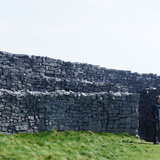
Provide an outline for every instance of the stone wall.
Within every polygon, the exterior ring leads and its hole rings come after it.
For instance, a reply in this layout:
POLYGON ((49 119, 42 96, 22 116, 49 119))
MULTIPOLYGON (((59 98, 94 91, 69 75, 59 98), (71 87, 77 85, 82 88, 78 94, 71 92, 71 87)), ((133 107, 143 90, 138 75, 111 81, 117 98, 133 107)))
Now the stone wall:
POLYGON ((43 57, 23 55, 19 55, 0 52, 0 89, 6 89, 14 91, 20 90, 41 91, 47 91, 51 92, 57 90, 64 90, 69 91, 89 93, 98 92, 107 92, 111 91, 115 92, 119 91, 124 92, 138 93, 146 88, 159 86, 160 82, 160 77, 154 74, 144 74, 132 73, 129 71, 125 71, 108 69, 88 64, 66 62, 59 60, 52 59, 47 57, 43 57))
POLYGON ((76 130, 74 131, 89 130, 95 132, 106 132, 120 133, 125 132, 130 134, 135 135, 135 132, 138 128, 139 123, 138 120, 139 115, 138 112, 138 101, 139 97, 137 94, 121 93, 83 93, 79 93, 63 91, 49 92, 44 93, 35 91, 25 92, 18 91, 14 92, 8 90, 4 90, 0 89, 0 129, 1 133, 15 133, 28 132, 30 133, 42 131, 48 131, 52 129, 60 130, 76 130))
POLYGON ((156 87, 158 88, 146 88, 145 90, 141 91, 141 96, 139 104, 141 106, 139 110, 139 133, 142 139, 144 139, 148 141, 153 141, 153 127, 152 120, 151 109, 152 105, 156 103, 156 98, 154 98, 158 95, 160 95, 160 87, 156 87))
MULTIPOLYGON (((0 82, 1 96, 2 96, 0 105, 1 105, 3 111, 9 112, 10 116, 12 111, 14 114, 14 109, 9 109, 13 103, 15 107, 15 112, 17 111, 21 118, 18 118, 16 125, 8 119, 15 119, 5 114, 1 115, 2 122, 7 119, 6 125, 11 127, 0 126, 3 132, 16 133, 23 131, 37 131, 48 130, 51 128, 57 128, 58 130, 69 129, 77 130, 76 126, 69 125, 68 120, 66 123, 59 118, 58 122, 55 119, 49 120, 42 125, 38 125, 38 120, 35 120, 37 115, 41 113, 37 105, 31 105, 35 107, 29 109, 35 112, 35 116, 28 114, 32 111, 25 113, 21 113, 19 108, 22 106, 26 106, 23 108, 31 107, 30 103, 26 103, 27 99, 35 103, 36 97, 40 95, 40 101, 43 101, 44 106, 42 108, 48 103, 52 103, 51 99, 46 102, 43 96, 49 96, 54 98, 57 93, 62 92, 59 96, 66 97, 65 94, 69 94, 74 100, 72 103, 70 101, 63 99, 66 104, 59 101, 59 109, 55 110, 50 109, 52 119, 56 114, 60 116, 64 106, 71 106, 72 104, 73 113, 76 112, 77 100, 84 108, 86 104, 91 107, 91 115, 95 113, 92 107, 92 96, 104 95, 107 97, 111 97, 112 93, 118 93, 122 95, 133 97, 137 97, 133 104, 122 96, 118 96, 119 100, 117 98, 108 100, 107 107, 103 101, 98 102, 98 99, 95 100, 94 107, 102 108, 99 110, 98 115, 104 113, 107 115, 102 121, 102 116, 99 116, 100 119, 92 119, 88 117, 88 122, 84 115, 86 123, 82 123, 83 120, 77 122, 73 117, 71 123, 77 124, 79 130, 83 130, 99 128, 95 130, 98 131, 113 132, 120 133, 126 131, 127 133, 134 134, 132 129, 134 125, 134 130, 138 126, 140 120, 140 126, 139 130, 142 137, 147 137, 144 135, 148 135, 147 131, 152 128, 147 129, 145 124, 148 113, 150 106, 143 97, 146 88, 158 88, 160 84, 160 77, 155 74, 145 74, 133 73, 130 71, 115 70, 89 64, 66 62, 46 57, 12 54, 4 52, 0 52, 0 82), (139 121, 135 120, 136 124, 131 122, 134 120, 130 117, 138 118, 134 115, 139 115, 139 121), (120 119, 124 122, 123 127, 120 127, 119 123, 120 119), (137 113, 131 111, 134 105, 137 107, 136 111, 137 113), (3 102, 3 100, 8 97, 8 104, 3 102), (22 115, 28 116, 27 115, 32 117, 24 119, 22 115), (20 96, 20 100, 16 99, 16 95, 20 96), (137 103, 140 102, 139 107, 140 111, 139 113, 137 103), (26 129, 22 130, 23 126, 28 126, 26 129), (117 113, 124 116, 117 117, 117 113), (120 111, 127 109, 126 113, 120 111), (107 108, 108 109, 107 113, 103 110, 107 108), (91 123, 96 124, 91 127, 91 123), (30 119, 32 119, 32 123, 30 124, 30 119), (75 95, 74 99, 71 95, 75 95), (138 95, 140 95, 140 101, 139 100, 138 95), (115 109, 117 105, 119 109, 115 109), (56 111, 53 115, 52 111, 56 111), (9 105, 10 107, 4 108, 9 105), (9 95, 6 97, 3 95, 9 95), (21 105, 15 104, 20 103, 21 105), (36 112, 34 109, 37 108, 36 112), (54 122, 59 124, 54 124, 54 122), (33 96, 37 94, 37 96, 33 96), (31 99, 32 95, 33 99, 31 99)), ((43 117, 38 119, 44 121, 43 117)), ((41 109, 45 111, 47 109, 41 109)))

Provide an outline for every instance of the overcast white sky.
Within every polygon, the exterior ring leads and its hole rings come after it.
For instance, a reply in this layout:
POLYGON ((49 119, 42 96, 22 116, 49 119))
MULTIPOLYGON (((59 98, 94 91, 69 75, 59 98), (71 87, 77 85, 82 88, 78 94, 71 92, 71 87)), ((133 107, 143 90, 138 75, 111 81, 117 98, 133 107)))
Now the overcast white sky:
POLYGON ((0 0, 0 50, 20 54, 24 54, 46 56, 67 61, 88 63, 112 69, 129 70, 140 73, 152 73, 160 75, 160 0, 0 0))

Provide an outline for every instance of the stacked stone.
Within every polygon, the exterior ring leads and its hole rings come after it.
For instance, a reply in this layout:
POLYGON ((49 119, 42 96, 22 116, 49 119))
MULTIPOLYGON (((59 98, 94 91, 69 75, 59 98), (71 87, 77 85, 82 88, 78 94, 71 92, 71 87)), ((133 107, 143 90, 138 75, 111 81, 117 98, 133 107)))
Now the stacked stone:
POLYGON ((148 88, 142 91, 141 92, 141 96, 139 105, 141 106, 139 110, 139 115, 140 113, 139 120, 139 135, 144 139, 148 141, 153 141, 153 136, 154 130, 153 132, 152 115, 152 108, 151 110, 152 106, 156 103, 156 96, 159 95, 160 95, 160 87, 156 87, 158 88, 148 88))
POLYGON ((137 94, 122 93, 118 92, 119 93, 114 93, 110 95, 109 96, 109 107, 107 108, 108 114, 109 112, 108 121, 107 131, 115 133, 121 133, 123 132, 128 133, 134 135, 138 129, 139 125, 139 95, 137 94))
POLYGON ((114 70, 108 69, 101 67, 88 64, 64 62, 59 60, 52 59, 47 57, 32 56, 24 55, 19 55, 0 52, 0 89, 6 89, 14 91, 21 90, 26 90, 26 89, 34 91, 49 91, 49 92, 57 90, 62 90, 78 92, 86 92, 84 93, 93 92, 107 92, 111 91, 118 92, 118 91, 125 92, 138 93, 146 88, 153 87, 158 87, 160 83, 160 79, 159 76, 152 74, 144 74, 132 73, 129 71, 114 70))
POLYGON ((6 90, 0 90, 0 131, 3 133, 15 133, 28 132, 30 133, 42 131, 48 131, 52 129, 60 130, 76 130, 74 131, 89 130, 95 132, 107 132, 105 131, 116 133, 126 132, 133 135, 138 128, 138 111, 137 113, 138 105, 138 94, 112 93, 79 93, 62 91, 50 92, 45 92, 47 93, 33 91, 29 92, 14 92, 6 90))
MULTIPOLYGON (((137 95, 137 93, 141 95, 140 108, 140 112, 137 109, 137 103, 135 106, 135 111, 140 114, 140 130, 142 137, 151 137, 151 134, 146 133, 151 129, 151 125, 146 125, 146 119, 145 117, 150 117, 148 112, 149 108, 143 106, 149 106, 150 104, 143 99, 146 95, 146 88, 158 88, 160 83, 160 77, 154 74, 143 74, 133 73, 129 71, 114 70, 88 64, 65 62, 46 57, 12 54, 4 52, 0 52, 0 89, 10 90, 12 92, 1 93, 3 99, 9 98, 4 102, 0 100, 0 104, 5 112, 1 112, 1 117, 2 122, 7 122, 0 127, 3 132, 16 133, 25 130, 29 132, 48 130, 51 128, 56 128, 59 130, 69 128, 75 130, 84 130, 90 128, 96 131, 111 131, 116 133, 121 132, 133 133, 132 127, 139 123, 134 119, 135 117, 130 105, 130 101, 128 98, 124 98, 126 93, 134 93, 129 96, 137 95), (50 116, 56 117, 58 120, 49 121, 45 122, 44 118, 39 118, 39 112, 41 117, 43 117, 45 109, 35 109, 33 112, 33 108, 24 111, 23 116, 25 112, 27 112, 25 116, 18 119, 11 118, 11 122, 5 113, 10 113, 12 110, 14 117, 16 114, 13 108, 16 107, 18 114, 22 114, 17 103, 23 103, 16 98, 16 95, 20 96, 20 99, 24 98, 23 105, 26 109, 31 100, 32 104, 39 102, 35 98, 40 94, 40 99, 42 98, 47 105, 51 107, 51 98, 47 102, 41 95, 46 94, 46 96, 55 96, 60 89, 62 92, 71 93, 76 97, 75 99, 69 94, 74 100, 72 106, 78 105, 84 106, 92 100, 88 100, 93 96, 101 95, 103 91, 109 94, 105 97, 108 97, 107 103, 108 109, 104 108, 106 116, 103 123, 94 124, 93 121, 99 121, 99 119, 92 119, 92 123, 86 123, 80 121, 77 129, 76 122, 71 126, 65 124, 65 122, 57 118, 56 114, 60 116, 59 110, 62 111, 65 103, 59 102, 59 108, 53 113, 50 116), (121 92, 120 96, 116 96, 115 100, 108 98, 113 96, 111 96, 111 92, 121 92), (17 125, 21 120, 24 123, 17 125), (130 112, 132 118, 128 118, 129 114, 130 112), (10 123, 10 127, 4 126, 10 123), (8 104, 12 101, 14 105, 8 104), (4 109, 5 105, 10 107, 4 109), (34 92, 38 94, 38 95, 30 93, 34 92), (49 125, 39 125, 39 123, 49 125), (4 98, 3 95, 9 95, 4 98), (30 117, 28 119, 28 112, 30 117), (82 103, 83 100, 86 104, 82 103), (6 116, 2 116, 3 113, 6 116), (94 127, 96 125, 99 127, 94 127), (101 129, 94 129, 99 128, 101 129)), ((97 97, 95 104, 90 103, 90 106, 97 105, 101 107, 107 106, 103 104, 103 100, 97 104, 97 97)), ((154 95, 151 91, 148 97, 152 97, 154 95)), ((96 117, 94 109, 92 110, 94 117, 96 117)), ((72 117, 71 120, 76 121, 76 117, 72 117)), ((68 99, 63 99, 67 101, 66 106, 68 103, 68 99)), ((149 118, 147 124, 150 124, 149 118)), ((151 98, 147 99, 151 102, 151 98)), ((103 116, 99 116, 100 120, 103 116)), ((88 118, 89 121, 92 118, 88 118)), ((87 118, 85 118, 86 122, 87 118)))
MULTIPOLYGON (((6 89, 14 91, 22 90, 39 91, 47 91, 51 92, 57 90, 62 90, 78 92, 83 92, 87 93, 92 92, 107 92, 111 90, 114 91, 129 91, 125 86, 112 84, 111 82, 105 81, 101 82, 91 81, 86 80, 92 73, 95 77, 97 75, 91 72, 95 72, 98 70, 92 70, 84 74, 84 72, 82 77, 80 76, 81 70, 76 69, 76 64, 52 59, 44 57, 40 57, 34 56, 30 57, 26 55, 17 55, 5 53, 1 52, 0 59, 0 88, 6 89)), ((83 68, 88 69, 87 66, 83 68)), ((90 66, 92 65, 87 65, 90 66)))

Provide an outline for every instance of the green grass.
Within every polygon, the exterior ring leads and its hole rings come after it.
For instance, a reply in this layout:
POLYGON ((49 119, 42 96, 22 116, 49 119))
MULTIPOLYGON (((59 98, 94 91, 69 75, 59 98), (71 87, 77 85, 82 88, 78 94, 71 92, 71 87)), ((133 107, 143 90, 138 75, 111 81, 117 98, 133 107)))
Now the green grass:
POLYGON ((58 132, 54 130, 48 132, 44 132, 32 134, 24 134, 4 135, 0 135, 0 160, 156 160, 160 159, 159 155, 160 145, 153 145, 152 143, 143 141, 144 140, 139 140, 132 136, 125 134, 126 133, 117 135, 109 133, 94 133, 90 131, 88 132, 78 132, 70 131, 58 132))

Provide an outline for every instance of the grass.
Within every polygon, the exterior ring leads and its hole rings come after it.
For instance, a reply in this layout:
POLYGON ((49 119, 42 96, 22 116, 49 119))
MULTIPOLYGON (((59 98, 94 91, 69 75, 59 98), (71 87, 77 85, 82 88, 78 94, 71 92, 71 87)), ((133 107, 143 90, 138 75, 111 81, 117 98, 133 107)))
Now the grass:
POLYGON ((80 132, 68 131, 58 132, 54 130, 48 132, 44 132, 32 134, 24 134, 4 135, 0 135, 0 160, 152 160, 160 160, 159 155, 160 145, 153 145, 152 143, 143 141, 144 140, 139 140, 132 136, 125 134, 126 133, 117 135, 109 133, 94 133, 90 131, 86 132, 80 132))

